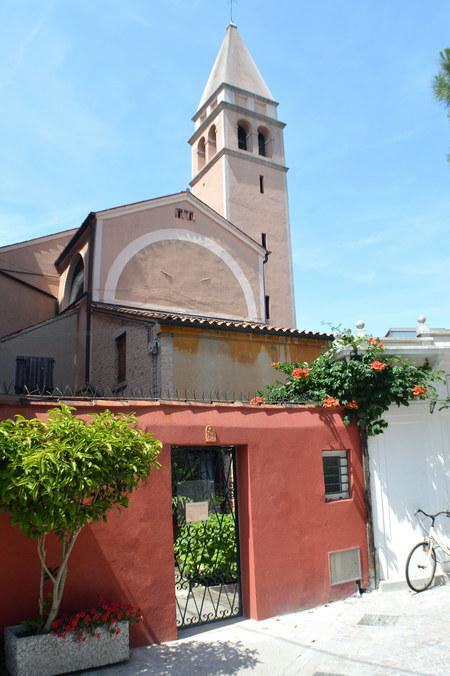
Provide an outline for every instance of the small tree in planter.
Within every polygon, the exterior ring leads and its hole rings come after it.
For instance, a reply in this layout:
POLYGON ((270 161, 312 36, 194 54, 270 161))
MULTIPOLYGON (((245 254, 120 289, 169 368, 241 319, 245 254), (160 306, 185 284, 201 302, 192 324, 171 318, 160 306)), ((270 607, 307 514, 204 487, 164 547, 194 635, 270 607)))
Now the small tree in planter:
POLYGON ((41 566, 39 604, 39 632, 47 633, 58 614, 62 599, 68 571, 68 561, 80 531, 88 524, 106 518, 108 510, 114 506, 128 507, 128 495, 150 474, 151 468, 159 468, 157 458, 162 443, 137 428, 136 417, 129 415, 115 416, 109 411, 90 416, 89 423, 73 415, 69 406, 63 405, 49 411, 47 421, 34 418, 30 420, 18 415, 12 420, 0 421, 0 509, 9 513, 13 524, 19 526, 28 537, 37 540, 37 549, 41 566), (60 562, 57 568, 50 568, 47 556, 47 537, 53 532, 60 543, 60 562), (50 581, 52 588, 50 608, 46 608, 44 587, 46 579, 50 581))

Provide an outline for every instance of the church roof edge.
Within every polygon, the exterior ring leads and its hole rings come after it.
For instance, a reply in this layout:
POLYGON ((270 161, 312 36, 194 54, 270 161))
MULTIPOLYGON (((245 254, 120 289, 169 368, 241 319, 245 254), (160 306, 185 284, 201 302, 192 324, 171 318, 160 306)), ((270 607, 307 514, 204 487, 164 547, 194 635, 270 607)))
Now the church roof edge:
POLYGON ((192 314, 139 308, 116 304, 95 301, 92 305, 94 310, 130 316, 145 319, 154 319, 164 324, 185 325, 213 329, 230 330, 259 333, 265 335, 279 335, 315 339, 332 340, 333 336, 329 334, 304 330, 295 328, 273 326, 273 325, 245 320, 225 319, 192 314))

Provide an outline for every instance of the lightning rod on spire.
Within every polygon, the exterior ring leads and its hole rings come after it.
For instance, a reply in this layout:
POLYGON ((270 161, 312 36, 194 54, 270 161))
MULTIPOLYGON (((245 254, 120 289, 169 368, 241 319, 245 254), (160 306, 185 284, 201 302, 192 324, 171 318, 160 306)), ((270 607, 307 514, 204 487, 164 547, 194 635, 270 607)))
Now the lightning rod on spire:
POLYGON ((234 24, 233 13, 233 2, 234 4, 235 0, 230 0, 230 25, 232 26, 236 26, 235 22, 234 24))

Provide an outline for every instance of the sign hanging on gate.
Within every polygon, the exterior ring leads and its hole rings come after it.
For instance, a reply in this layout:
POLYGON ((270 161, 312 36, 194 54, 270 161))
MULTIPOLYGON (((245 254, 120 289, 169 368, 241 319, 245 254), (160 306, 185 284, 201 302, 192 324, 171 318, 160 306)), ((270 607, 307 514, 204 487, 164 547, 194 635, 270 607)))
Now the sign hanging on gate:
POLYGON ((203 501, 201 502, 187 502, 185 505, 185 517, 186 523, 198 521, 204 521, 208 520, 208 501, 203 501))

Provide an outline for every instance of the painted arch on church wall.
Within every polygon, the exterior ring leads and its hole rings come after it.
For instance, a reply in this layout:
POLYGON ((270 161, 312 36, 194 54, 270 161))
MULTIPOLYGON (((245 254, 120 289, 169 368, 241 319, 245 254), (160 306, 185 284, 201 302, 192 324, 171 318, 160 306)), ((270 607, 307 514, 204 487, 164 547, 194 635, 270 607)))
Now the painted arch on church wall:
POLYGON ((116 258, 109 271, 104 296, 105 301, 158 309, 215 316, 256 320, 258 315, 254 294, 249 281, 237 260, 216 241, 189 230, 179 229, 164 229, 147 233, 129 243, 116 258))

